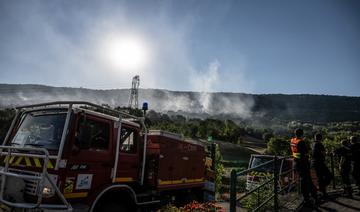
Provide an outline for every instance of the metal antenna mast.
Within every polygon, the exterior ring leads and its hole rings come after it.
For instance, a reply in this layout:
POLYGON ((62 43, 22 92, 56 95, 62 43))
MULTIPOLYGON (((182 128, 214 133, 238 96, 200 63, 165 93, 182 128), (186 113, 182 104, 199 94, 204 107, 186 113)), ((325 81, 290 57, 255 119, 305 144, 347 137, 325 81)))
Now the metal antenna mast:
POLYGON ((139 75, 137 75, 133 77, 132 82, 132 86, 130 94, 129 102, 128 107, 131 108, 138 108, 138 90, 140 82, 140 78, 139 75))

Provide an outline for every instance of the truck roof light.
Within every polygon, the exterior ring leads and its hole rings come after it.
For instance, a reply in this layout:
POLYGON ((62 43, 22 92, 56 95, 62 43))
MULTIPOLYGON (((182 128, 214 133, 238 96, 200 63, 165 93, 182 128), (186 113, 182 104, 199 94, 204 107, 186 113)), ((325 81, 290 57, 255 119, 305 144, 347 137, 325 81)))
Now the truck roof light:
POLYGON ((142 110, 146 111, 147 109, 148 111, 148 103, 146 102, 144 102, 142 108, 142 110))

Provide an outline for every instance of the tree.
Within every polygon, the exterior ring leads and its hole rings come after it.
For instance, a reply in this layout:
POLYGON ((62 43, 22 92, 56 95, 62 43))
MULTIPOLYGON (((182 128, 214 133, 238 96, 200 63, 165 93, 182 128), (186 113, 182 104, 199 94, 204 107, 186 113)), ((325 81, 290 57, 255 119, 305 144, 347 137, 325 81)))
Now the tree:
POLYGON ((269 154, 273 154, 285 156, 290 155, 290 145, 289 141, 285 140, 286 139, 276 137, 272 137, 268 143, 266 152, 269 154))
POLYGON ((268 143, 270 140, 274 135, 270 132, 265 132, 262 137, 265 142, 268 143))

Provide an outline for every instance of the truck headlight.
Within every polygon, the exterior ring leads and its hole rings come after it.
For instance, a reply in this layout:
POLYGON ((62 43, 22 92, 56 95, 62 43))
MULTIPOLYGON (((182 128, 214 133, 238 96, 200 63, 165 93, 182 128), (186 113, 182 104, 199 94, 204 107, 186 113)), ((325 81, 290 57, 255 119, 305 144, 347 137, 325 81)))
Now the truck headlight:
POLYGON ((50 186, 44 186, 43 189, 42 193, 43 197, 50 197, 54 195, 55 194, 55 190, 50 186))
MULTIPOLYGON (((45 180, 42 192, 42 196, 46 198, 47 198, 51 197, 55 195, 55 188, 53 188, 51 184, 48 180, 49 179, 45 179, 45 180)), ((49 174, 49 176, 52 181, 55 185, 57 185, 58 177, 57 175, 49 174)))

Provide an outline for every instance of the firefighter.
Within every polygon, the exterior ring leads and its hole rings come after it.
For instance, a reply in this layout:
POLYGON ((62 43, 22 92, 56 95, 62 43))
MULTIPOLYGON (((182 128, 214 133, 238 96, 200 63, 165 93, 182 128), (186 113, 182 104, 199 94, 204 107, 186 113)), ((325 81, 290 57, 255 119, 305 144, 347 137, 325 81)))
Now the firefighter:
POLYGON ((326 188, 330 183, 332 179, 332 175, 325 163, 325 157, 326 153, 324 145, 321 143, 322 139, 322 135, 320 133, 316 133, 314 137, 314 141, 312 151, 312 157, 311 164, 314 169, 316 173, 317 178, 320 192, 322 193, 322 197, 327 197, 326 188))
POLYGON ((338 148, 334 151, 335 155, 339 157, 340 159, 340 172, 343 183, 344 189, 344 196, 350 197, 352 196, 352 192, 350 178, 351 165, 352 153, 350 148, 350 144, 349 140, 343 140, 341 143, 342 146, 338 148))
POLYGON ((351 144, 350 147, 351 151, 352 149, 353 166, 353 170, 352 175, 355 180, 356 185, 358 189, 357 193, 354 194, 356 195, 360 195, 360 144, 355 136, 351 136, 350 139, 351 144))
POLYGON ((296 129, 295 132, 295 137, 291 139, 291 143, 290 145, 295 165, 295 168, 299 175, 300 179, 300 186, 301 192, 304 198, 304 202, 306 206, 311 206, 313 205, 310 199, 310 193, 313 198, 314 198, 315 202, 317 202, 317 190, 313 183, 312 182, 310 174, 310 165, 308 157, 308 149, 305 142, 303 138, 304 133, 302 129, 296 129))

